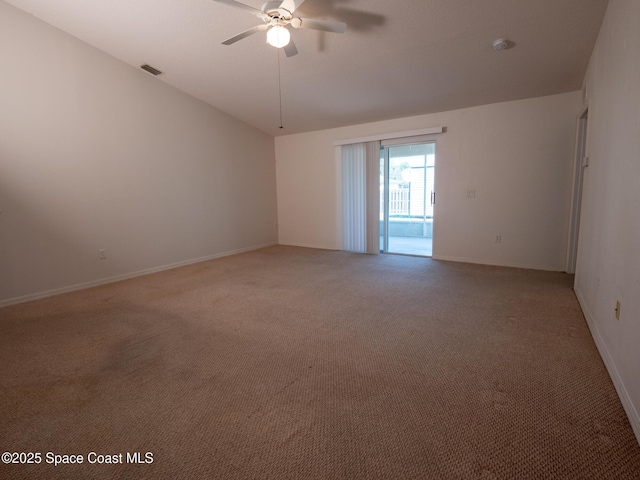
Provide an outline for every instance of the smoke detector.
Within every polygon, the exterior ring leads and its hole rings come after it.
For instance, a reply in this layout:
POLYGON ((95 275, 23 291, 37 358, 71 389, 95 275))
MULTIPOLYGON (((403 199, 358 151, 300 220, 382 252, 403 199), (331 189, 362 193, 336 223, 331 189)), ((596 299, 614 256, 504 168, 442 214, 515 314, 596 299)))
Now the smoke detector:
POLYGON ((509 46, 509 41, 504 38, 500 38, 495 40, 492 44, 493 48, 498 51, 507 49, 509 46))

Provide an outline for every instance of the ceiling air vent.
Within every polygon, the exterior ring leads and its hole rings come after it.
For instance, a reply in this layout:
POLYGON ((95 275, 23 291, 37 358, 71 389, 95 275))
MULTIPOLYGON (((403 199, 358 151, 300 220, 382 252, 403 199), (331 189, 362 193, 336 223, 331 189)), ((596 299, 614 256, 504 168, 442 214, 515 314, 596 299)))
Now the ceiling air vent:
POLYGON ((155 76, 162 74, 162 72, 151 66, 147 64, 143 64, 145 65, 141 65, 140 68, 155 76))

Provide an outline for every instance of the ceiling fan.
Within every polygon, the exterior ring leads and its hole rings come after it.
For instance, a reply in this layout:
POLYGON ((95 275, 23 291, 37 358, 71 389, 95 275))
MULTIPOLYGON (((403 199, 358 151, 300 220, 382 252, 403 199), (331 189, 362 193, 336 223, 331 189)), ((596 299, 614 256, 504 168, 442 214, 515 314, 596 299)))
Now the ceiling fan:
POLYGON ((234 0, 214 0, 214 1, 232 6, 252 13, 257 17, 264 21, 264 24, 253 27, 226 40, 222 44, 229 45, 260 31, 267 31, 267 42, 277 48, 283 48, 287 57, 291 57, 297 54, 298 52, 289 32, 290 28, 304 28, 336 33, 344 33, 346 29, 346 24, 342 22, 312 18, 302 18, 294 16, 294 12, 306 0, 290 0, 268 1, 259 9, 253 7, 234 0))

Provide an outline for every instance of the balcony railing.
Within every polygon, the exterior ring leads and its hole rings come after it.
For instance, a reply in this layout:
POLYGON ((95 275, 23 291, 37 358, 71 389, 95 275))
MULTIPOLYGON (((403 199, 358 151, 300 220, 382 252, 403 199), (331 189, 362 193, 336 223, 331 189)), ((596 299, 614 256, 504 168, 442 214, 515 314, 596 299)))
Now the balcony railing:
MULTIPOLYGON (((410 214, 410 204, 409 189, 405 188, 399 189, 389 189, 389 215, 394 216, 398 215, 407 216, 410 214)), ((385 202, 383 198, 381 198, 381 202, 385 202)), ((383 192, 380 193, 383 195, 383 192)))

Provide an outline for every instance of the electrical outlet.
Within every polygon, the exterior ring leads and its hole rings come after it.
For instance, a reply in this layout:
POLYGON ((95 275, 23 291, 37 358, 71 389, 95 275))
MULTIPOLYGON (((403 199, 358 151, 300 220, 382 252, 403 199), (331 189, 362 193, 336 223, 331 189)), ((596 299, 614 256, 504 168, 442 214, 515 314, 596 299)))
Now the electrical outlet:
POLYGON ((618 321, 620 318, 620 314, 621 306, 620 301, 616 301, 615 316, 615 317, 618 321))
POLYGON ((495 243, 501 243, 501 234, 496 234, 495 237, 495 243))
POLYGON ((105 249, 99 249, 99 259, 101 259, 102 260, 107 258, 105 249))

